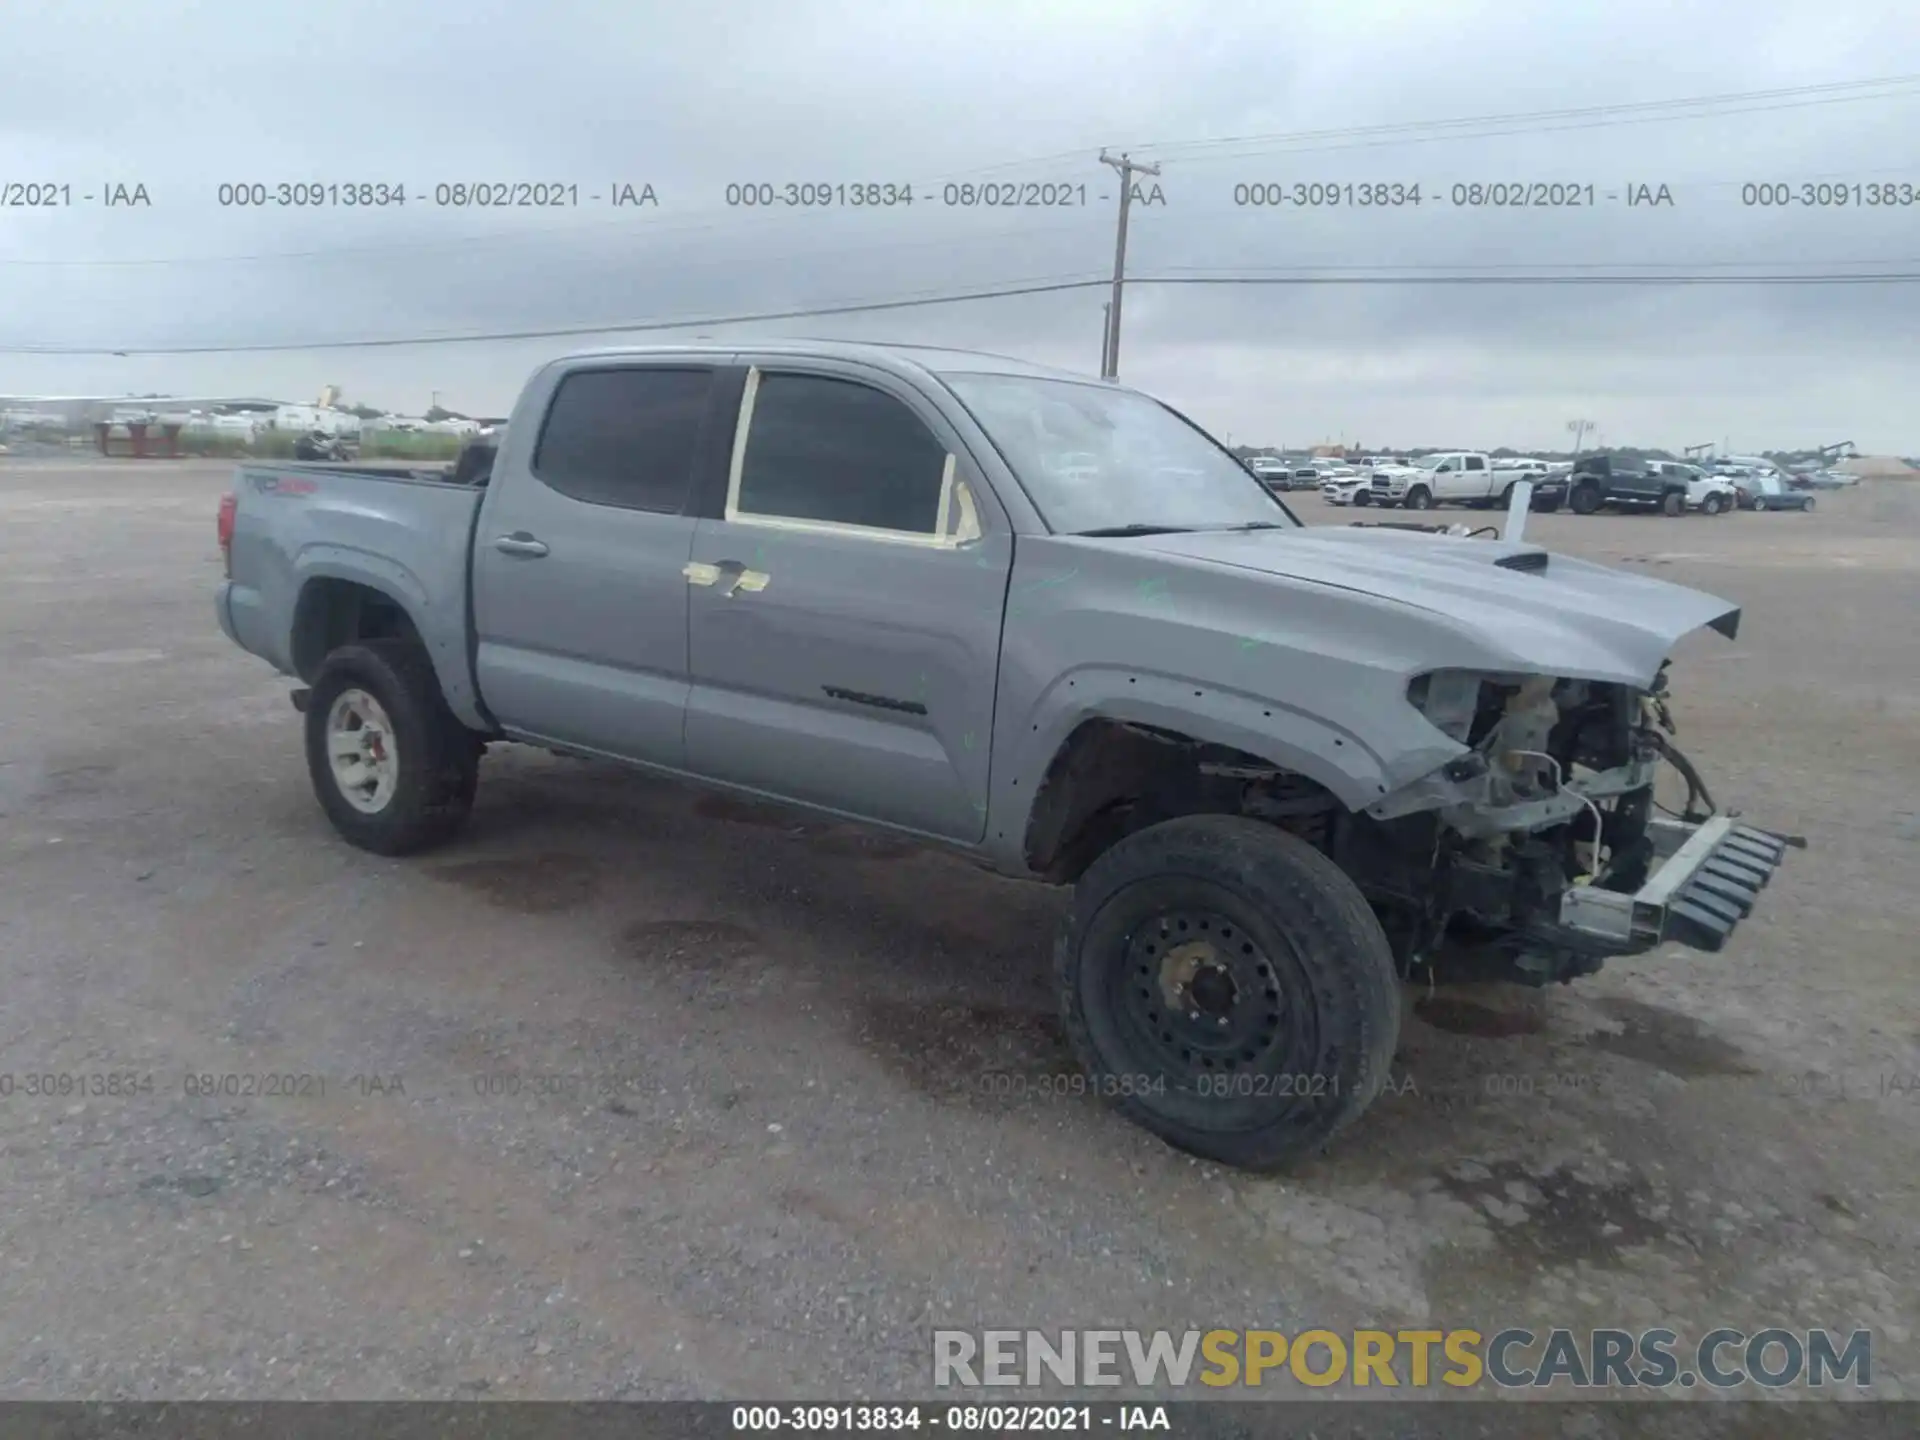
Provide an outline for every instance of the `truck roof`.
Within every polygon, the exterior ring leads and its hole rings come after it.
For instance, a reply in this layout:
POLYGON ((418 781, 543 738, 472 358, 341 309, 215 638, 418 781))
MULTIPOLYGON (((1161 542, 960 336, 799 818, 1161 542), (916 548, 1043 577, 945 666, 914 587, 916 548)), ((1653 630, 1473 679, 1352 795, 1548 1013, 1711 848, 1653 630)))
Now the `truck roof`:
POLYGON ((570 352, 564 359, 599 358, 634 358, 723 357, 744 351, 863 362, 896 372, 914 370, 936 374, 1001 374, 1089 383, 1112 384, 1081 372, 1046 366, 1018 358, 984 352, 907 344, 786 338, 773 340, 745 339, 731 343, 701 342, 686 344, 608 347, 570 352))

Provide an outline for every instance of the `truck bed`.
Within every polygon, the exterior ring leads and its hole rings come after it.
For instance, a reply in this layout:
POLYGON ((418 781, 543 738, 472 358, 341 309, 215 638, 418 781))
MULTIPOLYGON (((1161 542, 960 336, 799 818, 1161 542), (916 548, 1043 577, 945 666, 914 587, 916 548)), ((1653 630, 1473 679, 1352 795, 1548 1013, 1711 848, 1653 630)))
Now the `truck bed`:
POLYGON ((472 536, 484 490, 479 486, 454 482, 438 471, 312 462, 277 465, 242 464, 237 473, 231 578, 220 592, 218 611, 222 627, 237 644, 292 676, 319 660, 301 646, 300 599, 316 581, 371 586, 398 598, 428 649, 449 702, 459 712, 473 713, 474 691, 468 658, 467 597, 472 536))
POLYGON ((269 468, 284 474, 342 473, 398 481, 462 483, 454 479, 452 463, 408 466, 365 464, 353 461, 291 461, 274 467, 242 466, 243 470, 269 468))

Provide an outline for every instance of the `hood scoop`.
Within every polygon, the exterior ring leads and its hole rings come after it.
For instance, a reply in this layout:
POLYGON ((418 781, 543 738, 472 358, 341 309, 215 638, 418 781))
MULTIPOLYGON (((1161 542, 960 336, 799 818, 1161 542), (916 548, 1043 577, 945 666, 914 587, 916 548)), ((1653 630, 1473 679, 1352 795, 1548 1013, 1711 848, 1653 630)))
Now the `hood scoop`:
POLYGON ((1548 569, 1550 553, 1544 550, 1536 550, 1510 554, 1497 559, 1492 563, 1500 568, 1527 573, 1542 573, 1548 569))

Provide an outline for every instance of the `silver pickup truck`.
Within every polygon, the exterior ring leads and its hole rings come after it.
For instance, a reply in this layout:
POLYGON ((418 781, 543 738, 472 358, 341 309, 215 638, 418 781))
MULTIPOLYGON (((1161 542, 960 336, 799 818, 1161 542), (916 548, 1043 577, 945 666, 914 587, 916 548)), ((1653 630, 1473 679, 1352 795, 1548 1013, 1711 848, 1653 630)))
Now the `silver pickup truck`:
POLYGON ((1092 1089, 1174 1145, 1230 1164, 1270 1169, 1321 1146, 1390 1083, 1405 982, 1471 975, 1544 985, 1666 942, 1720 949, 1783 857, 1788 841, 1720 812, 1672 738, 1667 657, 1680 637, 1706 625, 1732 637, 1740 614, 1728 601, 1517 543, 1381 527, 1306 527, 1218 442, 1139 391, 1002 357, 909 347, 773 343, 602 351, 554 361, 533 375, 490 457, 443 475, 326 465, 242 466, 219 517, 227 570, 214 607, 227 636, 296 681, 311 780, 329 820, 350 843, 391 856, 448 840, 468 815, 486 745, 516 741, 814 808, 964 851, 1006 874, 1075 887, 1054 951, 1060 1005, 1092 1089), (1654 784, 1670 771, 1686 790, 1683 819, 1655 816, 1654 784))

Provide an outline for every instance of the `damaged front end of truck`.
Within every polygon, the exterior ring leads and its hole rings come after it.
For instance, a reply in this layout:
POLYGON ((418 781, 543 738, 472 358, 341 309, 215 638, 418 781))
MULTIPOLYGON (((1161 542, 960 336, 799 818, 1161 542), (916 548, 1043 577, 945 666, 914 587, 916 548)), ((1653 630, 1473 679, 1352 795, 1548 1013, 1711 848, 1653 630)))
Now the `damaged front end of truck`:
POLYGON ((1703 777, 1679 747, 1667 690, 1669 664, 1644 688, 1614 681, 1466 670, 1438 670, 1414 677, 1407 701, 1464 751, 1444 766, 1368 807, 1361 822, 1344 828, 1336 858, 1361 882, 1392 929, 1409 979, 1499 980, 1544 986, 1594 972, 1608 956, 1637 954, 1669 942, 1704 951, 1721 950, 1797 839, 1750 825, 1718 807, 1703 777))

